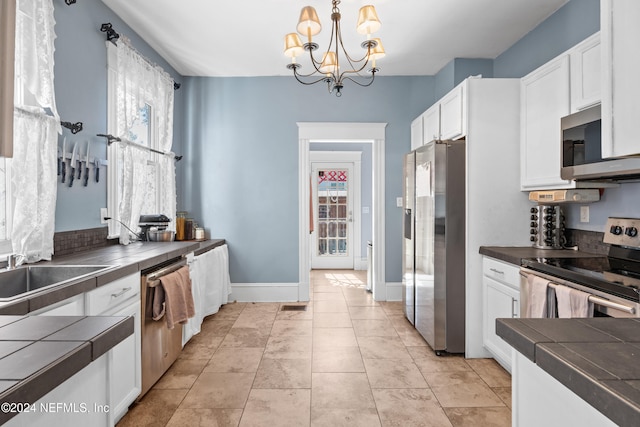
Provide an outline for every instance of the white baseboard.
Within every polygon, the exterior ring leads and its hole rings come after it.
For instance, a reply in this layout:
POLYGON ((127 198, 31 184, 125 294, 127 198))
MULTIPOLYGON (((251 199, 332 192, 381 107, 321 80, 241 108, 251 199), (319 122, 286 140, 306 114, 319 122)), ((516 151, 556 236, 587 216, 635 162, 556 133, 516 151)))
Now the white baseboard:
POLYGON ((403 290, 401 282, 387 282, 386 287, 387 301, 402 301, 402 294, 403 290))
POLYGON ((232 283, 231 288, 232 292, 229 296, 229 301, 248 302, 293 302, 298 301, 298 283, 232 283))
POLYGON ((367 270, 367 259, 366 257, 364 258, 359 259, 361 260, 355 259, 354 262, 354 270, 367 270))

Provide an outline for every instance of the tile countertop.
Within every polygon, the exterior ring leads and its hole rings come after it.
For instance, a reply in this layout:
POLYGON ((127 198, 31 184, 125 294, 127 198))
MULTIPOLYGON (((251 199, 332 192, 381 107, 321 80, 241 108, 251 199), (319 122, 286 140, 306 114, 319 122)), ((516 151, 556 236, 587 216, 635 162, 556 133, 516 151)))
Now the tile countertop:
POLYGON ((80 279, 49 289, 45 289, 32 295, 7 302, 0 302, 0 315, 23 315, 79 294, 102 286, 120 278, 137 272, 177 257, 193 252, 197 255, 226 243, 224 239, 212 239, 203 241, 171 242, 137 242, 127 245, 113 245, 101 248, 53 258, 51 262, 40 262, 35 265, 61 264, 66 265, 112 265, 113 267, 107 271, 85 276, 80 279))
MULTIPOLYGON (((115 346, 134 332, 134 317, 84 316, 21 316, 43 307, 101 286, 125 276, 192 252, 197 255, 226 243, 222 238, 198 242, 137 242, 126 246, 116 245, 54 258, 51 262, 42 262, 37 265, 61 264, 66 265, 114 265, 108 271, 88 276, 20 299, 0 304, 0 403, 34 402, 65 381, 115 346)), ((17 414, 0 412, 0 425, 17 414)))
MULTIPOLYGON (((34 403, 46 394, 97 359, 134 332, 134 317, 41 316, 0 316, 0 404, 34 403)), ((9 411, 0 411, 0 425, 19 413, 9 411)))
POLYGON ((536 258, 563 258, 584 257, 603 256, 583 251, 566 249, 539 249, 532 247, 510 247, 488 246, 481 246, 479 250, 480 254, 520 266, 523 259, 536 258))
POLYGON ((640 417, 640 319, 599 318, 587 319, 496 319, 496 333, 514 348, 599 411, 620 426, 636 426, 640 417))

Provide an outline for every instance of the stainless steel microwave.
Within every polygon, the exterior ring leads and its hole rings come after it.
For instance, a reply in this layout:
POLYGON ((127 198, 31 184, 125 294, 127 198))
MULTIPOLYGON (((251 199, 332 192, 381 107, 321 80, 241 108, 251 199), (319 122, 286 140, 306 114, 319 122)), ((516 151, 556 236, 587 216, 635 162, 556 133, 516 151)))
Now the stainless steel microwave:
POLYGON ((640 158, 602 158, 601 146, 602 142, 601 119, 601 109, 598 105, 561 118, 562 141, 561 156, 562 160, 561 175, 562 179, 575 180, 609 180, 640 179, 640 158))

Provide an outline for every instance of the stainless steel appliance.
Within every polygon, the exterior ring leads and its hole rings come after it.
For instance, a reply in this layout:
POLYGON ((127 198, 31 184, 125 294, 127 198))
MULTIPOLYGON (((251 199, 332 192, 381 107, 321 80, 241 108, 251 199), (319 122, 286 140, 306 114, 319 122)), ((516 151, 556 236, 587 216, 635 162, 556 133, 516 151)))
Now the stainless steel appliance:
POLYGON ((530 209, 530 238, 533 247, 541 249, 562 249, 566 244, 566 240, 564 232, 565 226, 563 211, 560 205, 538 205, 530 209))
POLYGON ((139 225, 141 229, 140 237, 142 241, 147 241, 151 240, 149 237, 149 231, 153 230, 162 231, 166 230, 171 220, 164 214, 155 214, 151 215, 141 215, 139 219, 139 225))
POLYGON ((601 143, 602 139, 601 124, 601 107, 598 105, 567 116, 561 119, 562 142, 561 150, 562 160, 561 175, 562 179, 575 180, 592 180, 607 179, 611 180, 634 179, 640 177, 640 158, 602 158, 601 143))
POLYGON ((555 284, 572 287, 590 293, 590 301, 594 303, 594 316, 623 317, 640 318, 640 236, 637 232, 640 228, 640 219, 608 218, 603 241, 611 245, 607 256, 597 256, 558 258, 543 258, 524 260, 521 270, 521 313, 524 313, 530 297, 530 290, 526 278, 531 274, 543 277, 555 284))
POLYGON ((457 141, 433 141, 406 155, 404 163, 403 280, 403 298, 405 315, 436 353, 464 353, 465 347, 465 140, 457 141))
POLYGON ((158 321, 153 320, 152 307, 154 288, 158 283, 158 279, 177 270, 186 264, 186 258, 176 258, 141 272, 141 349, 142 371, 142 382, 141 393, 138 399, 142 398, 145 394, 162 376, 178 357, 182 350, 182 340, 183 328, 182 324, 176 324, 173 329, 168 329, 166 322, 162 319, 158 321))

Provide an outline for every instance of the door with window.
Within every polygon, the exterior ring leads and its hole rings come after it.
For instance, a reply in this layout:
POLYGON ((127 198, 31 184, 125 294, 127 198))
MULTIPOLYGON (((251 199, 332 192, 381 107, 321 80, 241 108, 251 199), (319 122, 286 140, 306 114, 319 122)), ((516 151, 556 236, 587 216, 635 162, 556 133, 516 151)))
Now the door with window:
POLYGON ((312 187, 314 216, 314 229, 312 241, 312 268, 319 269, 354 269, 353 208, 354 190, 354 163, 312 163, 312 187))

